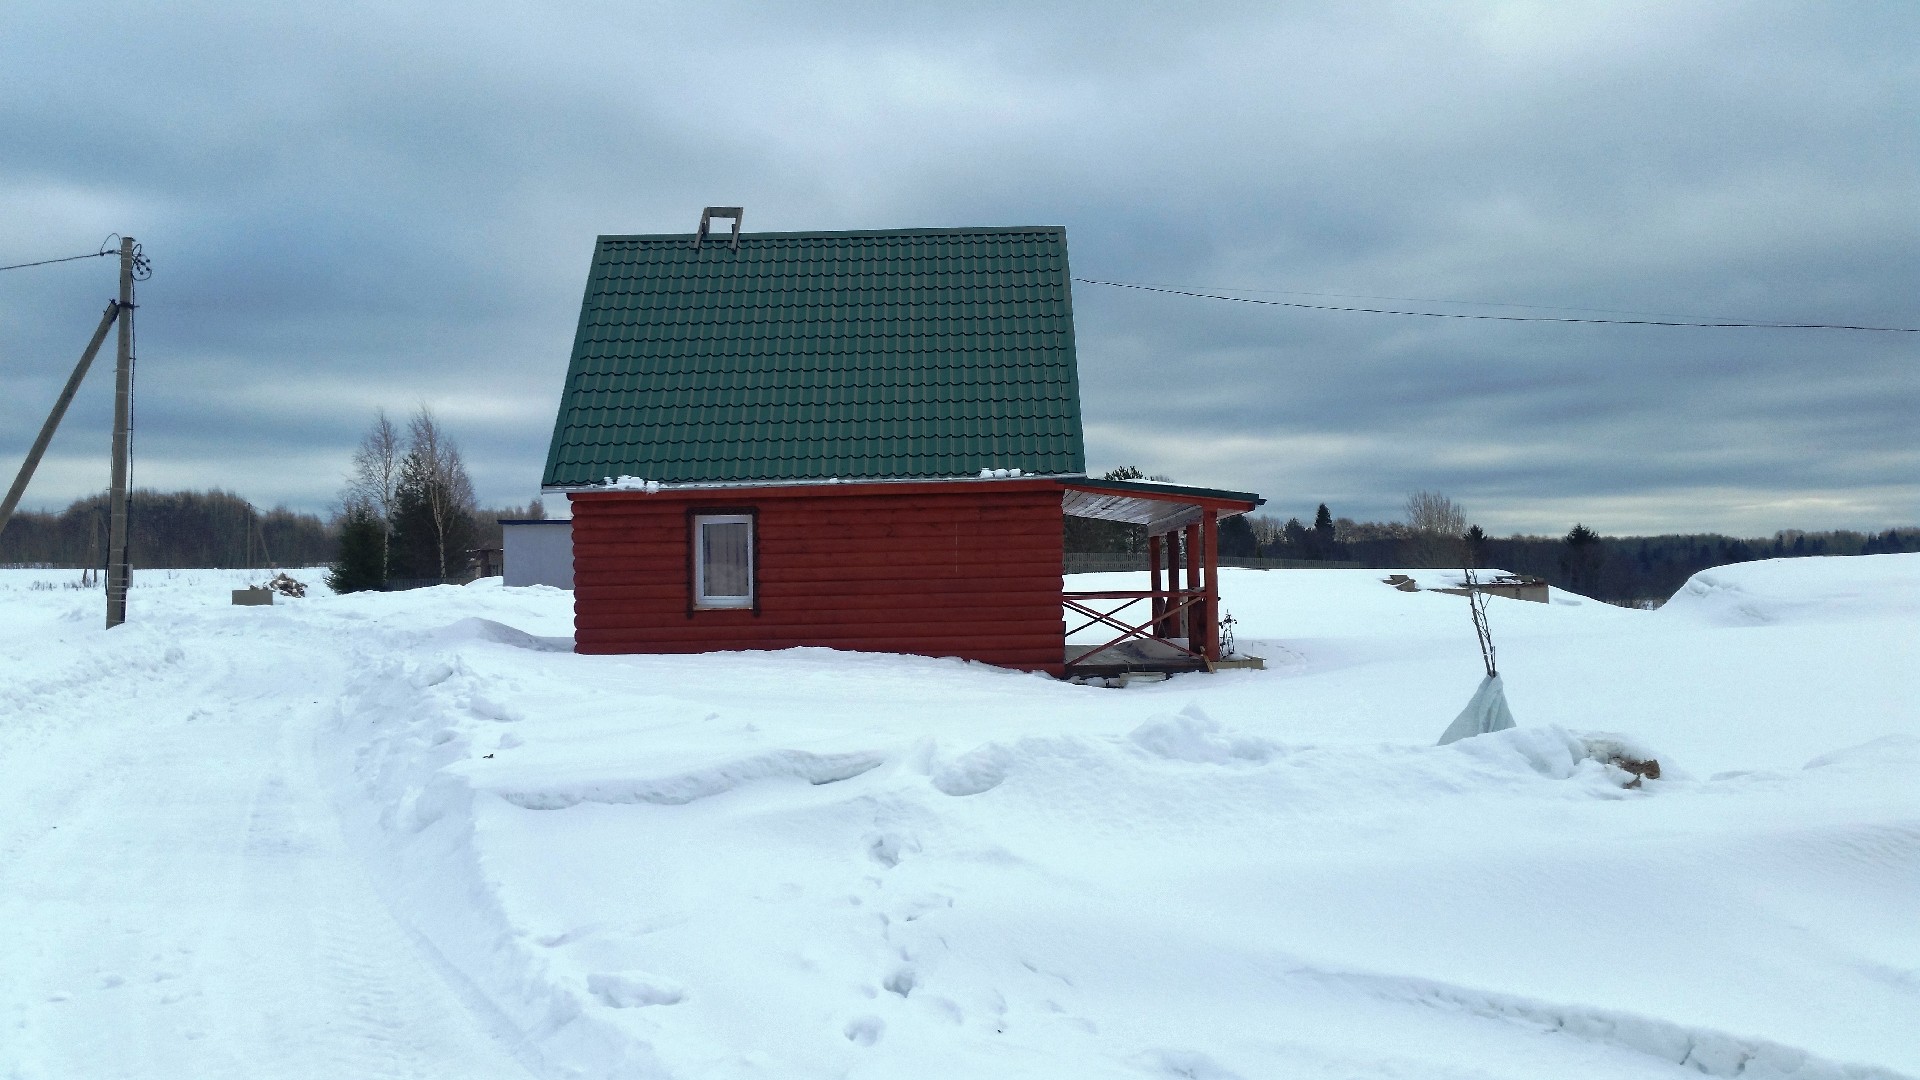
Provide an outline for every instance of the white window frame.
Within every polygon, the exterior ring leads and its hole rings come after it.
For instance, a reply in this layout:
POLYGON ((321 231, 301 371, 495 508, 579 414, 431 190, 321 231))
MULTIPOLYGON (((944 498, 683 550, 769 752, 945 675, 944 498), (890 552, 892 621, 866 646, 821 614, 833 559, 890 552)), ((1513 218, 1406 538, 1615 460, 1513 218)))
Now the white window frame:
POLYGON ((695 608, 699 610, 733 610, 754 608, 757 581, 755 515, 746 513, 693 514, 692 544, 694 577, 692 585, 695 608), (706 571, 704 532, 707 525, 742 524, 747 525, 747 592, 742 595, 710 595, 705 591, 706 571))

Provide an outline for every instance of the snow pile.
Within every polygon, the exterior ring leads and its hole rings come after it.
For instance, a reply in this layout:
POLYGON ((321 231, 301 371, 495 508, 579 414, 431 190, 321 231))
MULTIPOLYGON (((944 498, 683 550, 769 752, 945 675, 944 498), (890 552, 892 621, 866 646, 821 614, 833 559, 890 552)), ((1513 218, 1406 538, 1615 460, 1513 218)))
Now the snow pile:
POLYGON ((1661 610, 1665 615, 1727 626, 1767 625, 1789 623, 1857 622, 1863 618, 1920 620, 1920 579, 1916 578, 1912 553, 1846 557, 1816 557, 1737 564, 1706 570, 1694 575, 1661 610))
POLYGON ((191 591, 135 603, 146 619, 109 634, 64 616, 75 596, 0 579, 9 612, 0 672, 0 763, 22 793, 0 837, 0 918, 25 931, 0 951, 17 1075, 208 1075, 223 1061, 312 1061, 265 1075, 510 1075, 605 1077, 1369 1077, 1920 1077, 1911 1019, 1920 1003, 1920 718, 1907 596, 1920 581, 1920 556, 1875 558, 1733 568, 1702 594, 1762 597, 1771 622, 1492 599, 1489 611, 1521 727, 1430 745, 1482 672, 1463 597, 1390 590, 1377 571, 1227 571, 1223 593, 1267 670, 1188 676, 1113 692, 948 660, 825 651, 591 658, 568 652, 568 594, 481 584, 233 609, 191 591), (98 895, 119 895, 101 852, 123 852, 126 900, 108 928, 91 907, 41 899, 63 873, 98 895), (236 935, 251 964, 147 960, 236 935), (139 830, 172 819, 192 880, 167 879, 167 842, 139 830), (138 822, 100 801, 104 789, 148 792, 165 782, 138 822), (108 682, 146 702, 138 718, 100 708, 108 682), (348 892, 350 850, 379 902, 348 892), (176 1021, 181 1007, 257 1019, 176 1021), (274 1019, 277 1000, 300 1001, 297 1024, 274 1019))

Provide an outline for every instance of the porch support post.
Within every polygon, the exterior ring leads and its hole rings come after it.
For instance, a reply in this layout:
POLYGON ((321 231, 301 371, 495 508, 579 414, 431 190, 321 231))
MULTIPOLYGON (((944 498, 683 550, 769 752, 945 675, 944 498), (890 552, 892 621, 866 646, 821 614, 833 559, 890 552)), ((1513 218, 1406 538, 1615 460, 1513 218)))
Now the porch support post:
MULTIPOLYGON (((1160 535, 1149 536, 1147 541, 1150 575, 1150 590, 1157 594, 1162 591, 1162 576, 1161 557, 1162 541, 1160 535)), ((1154 621, 1154 633, 1159 636, 1164 628, 1159 625, 1164 615, 1165 604, 1163 597, 1157 595, 1149 601, 1154 621)))
MULTIPOLYGON (((1200 527, 1196 521, 1185 526, 1184 546, 1186 557, 1186 588, 1191 591, 1202 589, 1200 527)), ((1194 605, 1187 608, 1186 633, 1189 648, 1197 652, 1203 650, 1203 637, 1205 630, 1203 605, 1194 605)))
POLYGON ((1202 519, 1205 598, 1201 606, 1201 620, 1204 630, 1204 646, 1199 649, 1210 662, 1220 660, 1218 627, 1219 613, 1219 592, 1217 579, 1219 566, 1217 514, 1209 508, 1202 519))
MULTIPOLYGON (((1170 531, 1161 536, 1161 549, 1166 571, 1165 589, 1170 592, 1178 588, 1177 556, 1178 552, 1178 534, 1170 531)), ((1169 638, 1175 634, 1174 621, 1178 615, 1166 613, 1169 600, 1163 607, 1163 616, 1156 627, 1156 635, 1169 638)))

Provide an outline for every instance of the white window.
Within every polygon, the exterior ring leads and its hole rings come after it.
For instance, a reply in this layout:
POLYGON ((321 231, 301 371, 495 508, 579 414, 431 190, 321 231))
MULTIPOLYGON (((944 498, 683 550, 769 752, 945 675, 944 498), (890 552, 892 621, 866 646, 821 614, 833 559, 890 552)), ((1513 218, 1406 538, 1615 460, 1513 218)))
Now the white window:
POLYGON ((748 608, 753 606, 753 517, 746 514, 713 514, 694 516, 694 538, 695 606, 701 608, 748 608))

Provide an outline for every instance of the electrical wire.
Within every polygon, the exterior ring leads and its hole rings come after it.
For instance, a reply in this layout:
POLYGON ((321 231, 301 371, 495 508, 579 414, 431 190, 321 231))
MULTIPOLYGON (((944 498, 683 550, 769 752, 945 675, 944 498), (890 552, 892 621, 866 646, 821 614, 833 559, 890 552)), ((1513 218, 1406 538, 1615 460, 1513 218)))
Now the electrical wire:
POLYGON ((1625 319, 1531 316, 1437 312, 1314 304, 1233 296, 1165 286, 1076 277, 1076 282, 1171 295, 1307 310, 1486 321, 1708 328, 1735 328, 1920 333, 1920 328, 1911 328, 1842 324, 1727 321, 1696 321, 1672 319, 1625 319))
MULTIPOLYGON (((112 233, 105 238, 97 251, 93 253, 4 266, 0 266, 1 271, 49 265, 118 254, 120 249, 113 245, 115 240, 121 239, 121 234, 112 233)), ((145 280, 151 276, 151 265, 142 252, 141 245, 136 243, 133 250, 133 262, 134 276, 136 280, 145 280)))
MULTIPOLYGON (((1234 286, 1198 285, 1189 288, 1208 293, 1243 293, 1389 301, 1407 303, 1510 308, 1533 310, 1591 312, 1606 314, 1619 314, 1699 321, 1732 320, 1734 316, 1705 315, 1634 309, 1619 309, 1564 305, 1554 305, 1365 294, 1234 286)), ((1165 288, 1183 288, 1167 283, 1147 282, 1142 284, 1165 288)))
POLYGON ((0 271, 4 271, 62 263, 104 256, 117 253, 117 251, 105 250, 87 254, 4 266, 0 266, 0 271))

